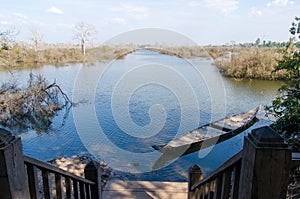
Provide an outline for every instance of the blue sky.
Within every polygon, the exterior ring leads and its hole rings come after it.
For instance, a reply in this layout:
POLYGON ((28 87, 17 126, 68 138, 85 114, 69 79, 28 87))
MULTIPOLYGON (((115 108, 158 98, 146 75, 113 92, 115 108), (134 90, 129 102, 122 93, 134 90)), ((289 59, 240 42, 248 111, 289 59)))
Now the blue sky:
POLYGON ((145 1, 139 0, 118 1, 82 0, 44 0, 40 1, 26 0, 0 0, 0 30, 13 26, 20 31, 17 39, 23 41, 30 42, 30 28, 35 27, 42 33, 44 42, 52 43, 67 42, 75 43, 74 36, 74 26, 81 21, 94 25, 97 31, 95 39, 95 43, 101 43, 106 41, 112 37, 124 32, 142 28, 160 28, 175 31, 184 35, 195 41, 200 45, 215 44, 224 44, 234 42, 253 42, 259 37, 264 40, 281 41, 287 41, 289 37, 288 30, 295 16, 300 16, 300 0, 172 0, 174 1, 160 0, 145 1))

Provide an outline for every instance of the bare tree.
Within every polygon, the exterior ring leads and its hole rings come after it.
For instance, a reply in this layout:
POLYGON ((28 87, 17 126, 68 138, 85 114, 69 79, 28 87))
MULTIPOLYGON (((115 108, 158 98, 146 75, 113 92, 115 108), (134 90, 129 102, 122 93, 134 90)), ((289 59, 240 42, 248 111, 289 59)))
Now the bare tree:
POLYGON ((31 34, 30 36, 30 40, 33 42, 35 50, 37 50, 40 43, 42 42, 43 36, 38 30, 38 27, 36 26, 32 27, 30 29, 31 34))
POLYGON ((83 55, 85 55, 86 51, 86 46, 88 42, 92 42, 92 40, 96 33, 96 30, 94 26, 83 22, 80 22, 76 24, 75 29, 76 34, 75 35, 75 39, 79 41, 83 55))
POLYGON ((0 48, 3 49, 8 49, 12 48, 14 43, 15 43, 15 39, 16 37, 19 33, 20 32, 13 27, 11 27, 7 29, 0 28, 0 48))
POLYGON ((13 129, 16 128, 24 129, 28 128, 39 129, 48 128, 51 123, 51 119, 56 113, 58 111, 72 104, 68 97, 55 82, 50 85, 43 76, 30 74, 28 85, 23 87, 19 87, 16 82, 12 81, 4 83, 0 86, 0 125, 13 129))

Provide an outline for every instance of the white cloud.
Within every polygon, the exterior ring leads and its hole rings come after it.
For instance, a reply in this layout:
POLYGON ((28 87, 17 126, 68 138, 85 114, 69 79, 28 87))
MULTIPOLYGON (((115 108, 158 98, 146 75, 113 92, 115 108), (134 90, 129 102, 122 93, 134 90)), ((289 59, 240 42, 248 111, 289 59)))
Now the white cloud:
POLYGON ((116 17, 114 18, 112 18, 108 20, 108 23, 113 23, 123 25, 127 24, 126 23, 126 22, 124 18, 116 17))
POLYGON ((261 16, 263 14, 262 11, 257 9, 258 8, 252 7, 249 13, 248 12, 248 16, 261 16))
POLYGON ((57 14, 63 14, 63 11, 60 9, 56 7, 52 6, 53 7, 48 8, 46 11, 50 13, 57 14))
POLYGON ((10 22, 6 21, 0 21, 1 26, 2 25, 6 25, 11 24, 10 22))
POLYGON ((191 1, 188 5, 192 7, 197 7, 203 5, 201 2, 197 1, 191 1))
POLYGON ((29 19, 27 16, 21 13, 20 13, 14 12, 16 13, 12 13, 12 15, 14 18, 14 20, 12 21, 24 24, 28 24, 30 20, 29 19))
POLYGON ((67 28, 69 29, 74 27, 75 26, 70 24, 64 23, 57 23, 59 24, 55 24, 60 27, 67 28))
POLYGON ((268 8, 269 7, 273 6, 282 7, 289 5, 293 5, 294 3, 294 1, 286 0, 274 0, 267 3, 268 8))
POLYGON ((17 17, 24 20, 27 20, 29 18, 27 16, 21 13, 13 13, 13 16, 17 17))
POLYGON ((148 8, 144 6, 134 6, 126 4, 121 4, 121 5, 114 7, 111 8, 112 11, 118 12, 122 12, 131 17, 140 18, 148 16, 148 8))
POLYGON ((205 7, 216 10, 217 11, 221 13, 226 15, 238 9, 238 4, 239 4, 238 0, 203 0, 202 3, 205 7))

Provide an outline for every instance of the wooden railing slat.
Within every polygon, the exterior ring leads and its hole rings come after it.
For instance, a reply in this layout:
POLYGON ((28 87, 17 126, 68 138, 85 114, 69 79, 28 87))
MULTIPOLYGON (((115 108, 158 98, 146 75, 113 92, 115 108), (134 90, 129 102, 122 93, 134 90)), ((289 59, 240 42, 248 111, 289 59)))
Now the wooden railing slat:
POLYGON ((241 160, 242 154, 243 153, 239 152, 227 161, 221 166, 213 172, 208 176, 204 178, 204 179, 193 185, 192 185, 190 189, 191 191, 195 189, 195 188, 213 180, 219 175, 229 168, 230 167, 231 167, 239 161, 241 160))
POLYGON ((61 175, 56 173, 55 175, 55 179, 56 195, 57 199, 62 199, 62 180, 61 175))
POLYGON ((36 199, 40 198, 39 196, 38 185, 37 172, 36 168, 32 165, 27 165, 28 184, 29 188, 30 195, 31 199, 36 199))
POLYGON ((215 179, 215 182, 214 195, 213 199, 219 199, 221 198, 222 186, 222 180, 223 182, 222 178, 222 175, 221 175, 215 179))
POLYGON ((71 192, 72 188, 71 185, 71 181, 69 177, 65 177, 65 181, 66 191, 66 197, 67 199, 71 199, 71 192))
POLYGON ((85 188, 86 198, 89 199, 91 198, 90 193, 90 188, 89 184, 85 184, 85 188))
POLYGON ((223 174, 222 188, 221 197, 222 198, 229 198, 230 190, 231 173, 231 171, 230 170, 226 170, 223 174))
POLYGON ((85 198, 85 187, 83 183, 81 182, 79 182, 80 198, 83 199, 85 198))
POLYGON ((38 168, 42 170, 47 170, 52 173, 56 174, 56 173, 60 174, 64 177, 69 177, 78 181, 82 181, 82 182, 94 185, 95 183, 89 180, 75 175, 59 168, 47 163, 43 162, 40 161, 30 157, 26 156, 24 156, 24 161, 26 165, 30 164, 34 165, 38 168))
POLYGON ((239 163, 234 167, 233 172, 234 170, 234 176, 232 186, 231 195, 231 199, 238 199, 239 183, 240 179, 241 167, 241 162, 237 162, 239 163))
POLYGON ((50 191, 49 175, 49 171, 44 169, 42 171, 42 175, 43 187, 44 197, 45 199, 49 199, 51 198, 50 191))
POLYGON ((79 198, 78 186, 78 182, 75 180, 73 180, 73 184, 74 198, 77 199, 79 198))

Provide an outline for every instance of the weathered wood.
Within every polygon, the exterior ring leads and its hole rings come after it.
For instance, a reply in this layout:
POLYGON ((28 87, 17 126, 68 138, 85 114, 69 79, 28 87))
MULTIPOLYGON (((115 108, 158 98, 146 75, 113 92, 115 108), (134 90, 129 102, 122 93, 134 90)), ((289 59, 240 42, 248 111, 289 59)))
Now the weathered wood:
POLYGON ((194 189, 192 192, 191 188, 194 184, 202 180, 203 176, 203 174, 199 166, 197 165, 193 165, 193 166, 189 168, 189 175, 188 186, 189 194, 189 198, 194 198, 195 196, 195 194, 194 189))
POLYGON ((60 174, 55 174, 55 180, 56 194, 56 198, 58 199, 62 199, 62 179, 60 174))
POLYGON ((24 156, 24 160, 26 165, 32 164, 33 165, 34 165, 41 170, 47 170, 52 173, 56 174, 60 174, 64 177, 69 177, 78 181, 81 181, 85 183, 92 184, 92 185, 95 184, 94 182, 89 180, 85 178, 80 177, 71 173, 54 166, 54 165, 49 164, 27 156, 24 156))
POLYGON ((90 193, 90 188, 89 184, 85 184, 85 197, 88 199, 90 199, 91 198, 90 193))
POLYGON ((90 180, 94 182, 94 183, 91 187, 91 196, 92 198, 96 198, 101 199, 102 197, 102 190, 101 181, 102 171, 99 163, 95 161, 90 161, 86 166, 84 170, 85 176, 85 178, 90 180))
POLYGON ((29 185, 30 197, 32 199, 36 199, 40 198, 40 196, 38 188, 38 184, 37 171, 36 167, 34 167, 34 166, 30 164, 31 165, 27 165, 28 184, 29 185))
POLYGON ((75 180, 73 180, 73 184, 74 198, 77 199, 79 198, 78 184, 79 183, 75 180))
POLYGON ((22 150, 22 146, 21 139, 15 137, 10 133, 4 129, 0 129, 0 177, 1 195, 1 199, 25 198, 29 198, 30 196, 29 192, 28 185, 22 150))
POLYGON ((83 183, 81 182, 79 182, 79 188, 80 194, 80 198, 83 199, 85 198, 85 187, 83 183))
POLYGON ((231 170, 225 170, 227 171, 223 172, 222 181, 221 198, 229 198, 230 190, 230 186, 231 174, 231 170))
POLYGON ((71 199, 71 190, 72 190, 70 177, 65 177, 65 181, 66 191, 66 197, 67 199, 71 199))
POLYGON ((234 175, 232 185, 231 193, 230 196, 231 194, 231 199, 238 199, 239 184, 241 169, 241 162, 239 161, 235 167, 234 166, 233 173, 234 175))
POLYGON ((263 128, 254 129, 248 136, 244 138, 243 155, 241 170, 239 193, 239 199, 250 199, 254 198, 256 199, 275 198, 282 199, 286 198, 289 175, 289 170, 291 159, 291 150, 281 137, 269 127, 261 127, 263 128))
POLYGON ((214 171, 209 175, 202 180, 197 182, 196 184, 192 185, 191 190, 214 179, 230 167, 231 167, 236 164, 237 164, 238 161, 241 161, 242 154, 243 153, 239 152, 228 160, 222 165, 214 171))
POLYGON ((44 197, 45 199, 49 199, 51 198, 51 194, 50 190, 51 190, 50 186, 49 177, 49 171, 44 169, 42 171, 42 177, 43 187, 44 197))
POLYGON ((217 199, 221 198, 222 186, 222 180, 223 182, 222 177, 222 175, 221 175, 217 177, 215 181, 214 197, 212 198, 217 199))

